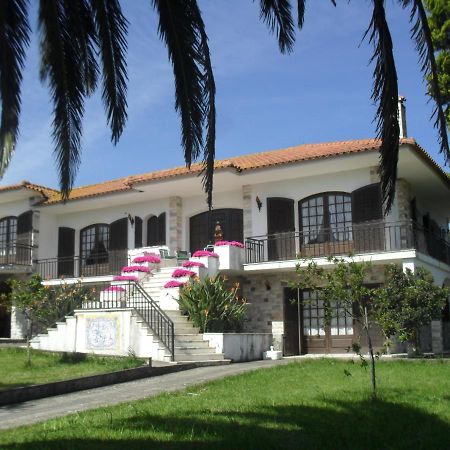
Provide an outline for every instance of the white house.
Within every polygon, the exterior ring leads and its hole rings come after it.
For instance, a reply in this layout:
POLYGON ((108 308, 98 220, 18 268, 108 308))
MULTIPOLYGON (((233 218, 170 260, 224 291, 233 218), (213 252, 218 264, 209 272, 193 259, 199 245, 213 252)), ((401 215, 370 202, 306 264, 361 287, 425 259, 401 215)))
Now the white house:
MULTIPOLYGON (((272 337, 274 346, 287 354, 344 352, 357 334, 351 319, 339 310, 330 327, 324 327, 321 302, 308 302, 299 315, 286 282, 293 274, 298 254, 315 257, 320 264, 327 265, 326 256, 354 253, 356 257, 374 262, 370 283, 383 283, 385 265, 393 262, 411 268, 422 266, 432 272, 436 285, 450 285, 450 246, 449 241, 450 179, 414 139, 401 139, 395 202, 389 214, 384 215, 377 171, 380 142, 372 139, 311 144, 252 154, 217 161, 214 188, 214 210, 208 212, 199 177, 201 166, 182 167, 137 175, 74 189, 65 204, 58 191, 26 182, 0 188, 0 288, 5 289, 5 280, 11 276, 22 277, 37 271, 50 283, 58 283, 62 275, 67 283, 81 278, 85 282, 111 281, 134 256, 166 249, 168 256, 176 256, 178 252, 193 252, 214 243, 214 228, 219 221, 225 240, 244 242, 245 248, 216 249, 220 254, 217 270, 240 282, 243 296, 249 301, 246 331, 272 337)), ((60 324, 47 336, 35 341, 40 348, 85 350, 108 353, 108 345, 120 354, 131 348, 139 354, 145 354, 144 346, 154 346, 165 359, 173 352, 176 359, 190 359, 189 354, 208 354, 205 346, 191 344, 203 340, 191 331, 162 286, 179 260, 168 257, 154 272, 154 276, 138 283, 148 298, 165 311, 159 331, 137 305, 137 300, 125 299, 77 312, 77 323, 60 324), (181 335, 190 335, 191 347, 180 343, 181 335), (74 341, 74 326, 78 326, 78 341, 74 341), (145 345, 143 336, 154 336, 145 345), (168 330, 174 324, 174 337, 168 330)), ((424 349, 437 352, 450 349, 450 320, 447 306, 442 319, 432 323, 422 336, 424 349)), ((0 316, 2 336, 21 337, 23 325, 13 312, 11 319, 4 310, 0 316)))

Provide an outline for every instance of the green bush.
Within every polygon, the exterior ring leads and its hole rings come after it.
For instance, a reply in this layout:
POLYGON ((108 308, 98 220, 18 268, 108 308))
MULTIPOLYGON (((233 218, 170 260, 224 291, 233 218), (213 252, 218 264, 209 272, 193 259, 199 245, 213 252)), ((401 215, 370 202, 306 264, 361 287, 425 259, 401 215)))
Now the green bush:
POLYGON ((199 328, 201 332, 238 332, 242 330, 246 309, 246 301, 237 295, 239 284, 237 283, 231 288, 226 287, 224 278, 219 276, 215 278, 194 279, 184 286, 180 291, 180 295, 178 300, 181 311, 187 314, 194 325, 199 328))

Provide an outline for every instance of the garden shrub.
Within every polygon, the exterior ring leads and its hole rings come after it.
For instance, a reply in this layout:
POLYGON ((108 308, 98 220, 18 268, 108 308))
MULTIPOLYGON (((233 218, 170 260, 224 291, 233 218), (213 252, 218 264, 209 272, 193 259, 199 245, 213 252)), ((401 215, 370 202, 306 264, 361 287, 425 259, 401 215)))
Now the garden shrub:
POLYGON ((206 332, 238 332, 242 330, 247 305, 245 299, 238 296, 239 284, 235 283, 231 288, 227 288, 224 277, 219 276, 215 278, 193 279, 181 288, 178 301, 182 312, 186 313, 195 326, 199 328, 201 333, 206 332))

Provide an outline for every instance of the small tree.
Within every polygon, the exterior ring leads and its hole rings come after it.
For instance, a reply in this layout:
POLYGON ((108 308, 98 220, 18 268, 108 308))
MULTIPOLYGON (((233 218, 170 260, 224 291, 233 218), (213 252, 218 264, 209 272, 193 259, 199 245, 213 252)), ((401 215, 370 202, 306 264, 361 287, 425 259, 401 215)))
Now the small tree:
MULTIPOLYGON (((297 279, 290 283, 291 287, 299 289, 311 289, 320 293, 320 298, 324 303, 324 321, 326 326, 330 325, 333 314, 331 305, 337 302, 340 308, 345 309, 346 314, 361 324, 362 329, 366 335, 370 357, 372 397, 376 399, 376 387, 375 354, 370 333, 373 320, 369 306, 375 290, 366 285, 366 279, 371 266, 370 262, 357 262, 351 256, 349 259, 330 257, 327 260, 333 264, 332 268, 325 270, 312 261, 308 262, 307 267, 297 263, 296 269, 297 279)), ((351 348, 360 356, 364 364, 366 363, 359 344, 355 342, 351 348)))
POLYGON ((408 269, 404 272, 400 266, 392 264, 388 266, 386 273, 386 281, 385 286, 377 290, 375 306, 376 319, 386 336, 396 335, 401 342, 408 342, 412 347, 414 354, 420 353, 419 335, 421 327, 427 324, 432 320, 439 317, 444 307, 449 294, 449 289, 435 285, 432 275, 422 267, 417 267, 414 273, 408 269))
POLYGON ((75 309, 81 306, 82 302, 90 299, 92 295, 92 291, 80 283, 72 284, 66 284, 55 286, 46 286, 42 285, 42 278, 37 274, 33 274, 29 279, 25 281, 13 279, 8 282, 12 289, 10 294, 1 297, 0 302, 10 309, 14 307, 23 314, 26 320, 27 364, 31 364, 30 340, 35 327, 42 328, 46 328, 52 326, 58 321, 63 319, 75 309))

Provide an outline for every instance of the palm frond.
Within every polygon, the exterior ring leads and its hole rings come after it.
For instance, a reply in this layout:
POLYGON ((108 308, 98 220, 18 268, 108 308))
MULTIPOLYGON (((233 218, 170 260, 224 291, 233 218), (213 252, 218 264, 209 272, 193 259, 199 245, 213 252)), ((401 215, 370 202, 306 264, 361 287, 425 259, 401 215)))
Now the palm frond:
POLYGON ((305 9, 306 0, 298 0, 297 4, 298 16, 297 22, 298 26, 300 29, 302 28, 304 23, 305 9))
MULTIPOLYGON (((291 5, 289 0, 260 0, 260 17, 267 25, 270 31, 271 32, 276 34, 278 41, 279 47, 282 53, 289 53, 293 50, 293 46, 295 41, 295 30, 294 23, 291 11, 291 5)), ((299 1, 299 10, 298 22, 300 25, 300 20, 303 20, 303 15, 300 14, 302 5, 300 3, 305 3, 299 1)), ((303 5, 303 13, 304 11, 304 4, 303 5)))
POLYGON ((188 167, 197 159, 201 152, 203 143, 203 122, 204 114, 203 77, 202 68, 204 56, 201 48, 202 44, 194 9, 195 0, 153 0, 153 5, 159 16, 159 22, 158 29, 160 37, 167 46, 169 59, 172 63, 175 82, 175 109, 181 115, 182 143, 185 161, 188 167))
POLYGON ((53 136, 55 143, 55 151, 60 180, 60 187, 63 198, 67 199, 73 185, 74 179, 80 163, 82 122, 84 111, 84 96, 87 88, 84 83, 83 64, 80 64, 79 55, 78 41, 73 35, 73 21, 68 19, 67 3, 72 0, 40 0, 38 20, 40 33, 41 69, 41 80, 48 83, 54 107, 53 136))
POLYGON ((128 80, 125 55, 127 48, 126 36, 127 34, 128 22, 123 14, 118 0, 91 0, 92 8, 99 43, 102 66, 103 81, 102 98, 104 104, 112 134, 111 138, 113 143, 117 143, 123 131, 127 116, 127 102, 126 97, 128 80))
POLYGON ((26 48, 28 47, 30 30, 27 18, 28 0, 11 0, 0 2, 0 87, 1 107, 0 132, 0 177, 2 176, 9 163, 17 141, 21 103, 21 92, 22 72, 24 68, 26 48))
POLYGON ((438 76, 438 71, 434 53, 434 48, 431 34, 425 9, 421 0, 399 0, 404 8, 411 6, 410 21, 412 25, 411 34, 415 41, 424 78, 428 78, 435 103, 434 109, 432 115, 435 120, 434 126, 438 129, 440 146, 440 150, 444 155, 447 163, 450 163, 450 153, 446 121, 446 116, 444 110, 444 101, 439 87, 438 76))
POLYGON ((96 55, 98 45, 98 41, 90 2, 89 0, 78 0, 76 1, 66 1, 65 6, 68 25, 71 30, 71 34, 78 48, 79 54, 79 62, 82 66, 81 72, 84 78, 84 83, 87 95, 91 95, 95 91, 97 84, 99 70, 96 55))
POLYGON ((374 80, 372 98, 378 104, 375 119, 377 131, 377 136, 381 139, 380 156, 380 173, 382 193, 387 213, 390 209, 395 195, 399 146, 398 104, 398 94, 397 75, 393 53, 392 41, 385 14, 384 0, 373 0, 373 12, 370 24, 364 35, 369 35, 369 40, 374 46, 374 52, 370 62, 375 62, 373 74, 374 80))
POLYGON ((203 84, 203 90, 204 96, 203 100, 204 106, 204 124, 206 128, 206 135, 203 152, 203 161, 204 165, 203 174, 203 186, 207 196, 207 203, 210 210, 212 206, 213 179, 215 154, 216 125, 216 114, 215 99, 216 89, 209 49, 208 40, 203 20, 199 9, 196 2, 193 2, 193 10, 200 36, 200 49, 202 56, 203 84))

